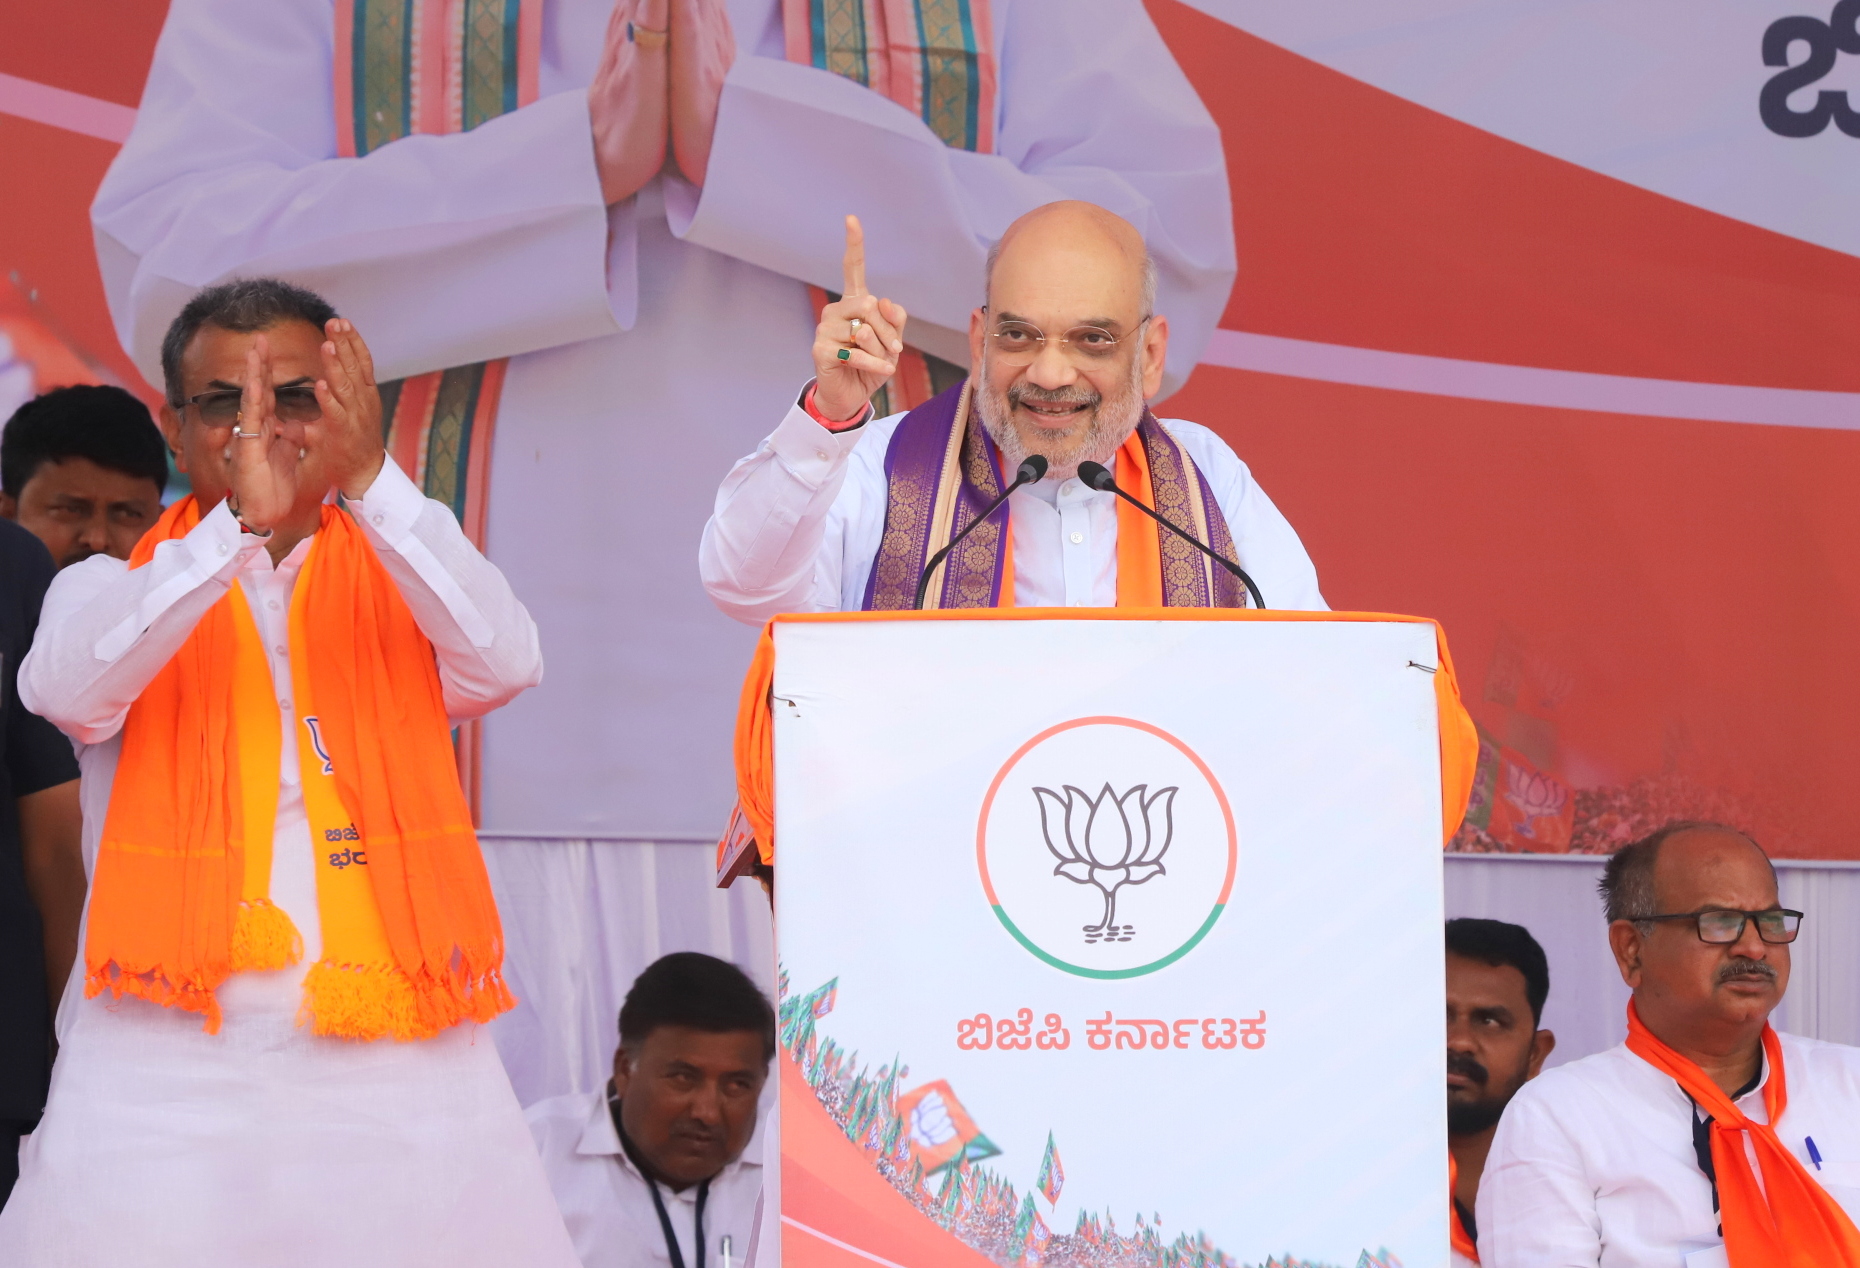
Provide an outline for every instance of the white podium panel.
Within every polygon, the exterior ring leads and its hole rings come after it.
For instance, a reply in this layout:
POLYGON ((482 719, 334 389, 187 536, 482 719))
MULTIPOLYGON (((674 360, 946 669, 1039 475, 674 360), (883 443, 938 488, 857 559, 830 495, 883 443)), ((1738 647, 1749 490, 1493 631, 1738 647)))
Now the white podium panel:
POLYGON ((782 1255, 789 1265, 1262 1264, 1266 1262, 1447 1264, 1440 771, 1433 625, 1392 620, 1099 620, 1005 615, 965 620, 776 623, 773 686, 778 958, 782 981, 782 1255))

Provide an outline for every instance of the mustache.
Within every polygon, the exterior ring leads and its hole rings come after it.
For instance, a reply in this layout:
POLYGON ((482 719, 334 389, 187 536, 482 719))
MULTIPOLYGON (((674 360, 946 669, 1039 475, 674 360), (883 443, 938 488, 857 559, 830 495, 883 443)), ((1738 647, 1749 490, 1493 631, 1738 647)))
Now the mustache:
POLYGON ((1489 1083, 1489 1070, 1469 1054, 1453 1052, 1448 1052, 1447 1057, 1447 1073, 1460 1075, 1469 1079, 1482 1087, 1489 1083))
POLYGON ((727 1140, 727 1133, 722 1125, 708 1125, 692 1119, 679 1119, 672 1124, 669 1133, 674 1139, 700 1145, 713 1146, 723 1143, 727 1140))
POLYGON ((1007 390, 1006 397, 1010 407, 1030 402, 1052 405, 1080 405, 1094 408, 1102 402, 1102 394, 1084 383, 1075 383, 1058 389, 1045 389, 1023 381, 1016 383, 1007 390))
POLYGON ((1760 976, 1774 982, 1777 976, 1775 968, 1767 963, 1743 957, 1735 957, 1720 967, 1715 976, 1716 983, 1722 983, 1739 977, 1760 976))

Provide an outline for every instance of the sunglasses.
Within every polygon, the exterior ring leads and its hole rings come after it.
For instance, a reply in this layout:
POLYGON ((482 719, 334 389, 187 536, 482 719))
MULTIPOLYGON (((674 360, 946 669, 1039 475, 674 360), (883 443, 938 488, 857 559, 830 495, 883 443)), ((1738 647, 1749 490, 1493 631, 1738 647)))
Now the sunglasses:
MULTIPOLYGON (((230 427, 238 420, 244 393, 239 389, 222 389, 198 394, 177 403, 178 408, 194 407, 203 423, 211 428, 230 427)), ((307 423, 321 419, 321 408, 313 385, 294 385, 275 388, 273 392, 275 415, 282 422, 307 423)))

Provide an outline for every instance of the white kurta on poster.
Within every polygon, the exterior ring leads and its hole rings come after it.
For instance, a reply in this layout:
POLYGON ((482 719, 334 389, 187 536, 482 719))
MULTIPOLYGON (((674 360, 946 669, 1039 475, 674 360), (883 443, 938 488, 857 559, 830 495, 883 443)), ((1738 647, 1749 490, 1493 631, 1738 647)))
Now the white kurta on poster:
POLYGON ((966 364, 968 312, 980 301, 986 247, 1020 214, 1058 198, 1089 198, 1137 224, 1159 264, 1159 306, 1173 326, 1167 387, 1186 379, 1224 308, 1235 268, 1230 200, 1219 133, 1142 6, 1129 0, 992 0, 998 87, 993 154, 949 149, 910 111, 841 76, 785 60, 782 8, 775 0, 726 0, 739 55, 725 83, 703 190, 665 174, 613 207, 603 205, 586 94, 600 59, 614 0, 544 0, 537 101, 465 133, 402 138, 359 159, 338 159, 333 91, 334 7, 329 0, 173 0, 133 131, 102 185, 93 210, 100 269, 121 340, 153 383, 162 331, 195 289, 230 277, 275 274, 320 291, 362 330, 386 379, 509 356, 491 456, 487 554, 507 573, 544 634, 549 679, 486 726, 484 825, 500 830, 666 839, 718 832, 731 804, 727 738, 750 635, 714 610, 692 563, 719 479, 781 418, 808 376, 814 316, 805 283, 838 284, 846 212, 866 224, 870 287, 909 308, 911 339, 928 352, 966 364))
POLYGON ((1139 1216, 1165 1243, 1202 1234, 1242 1263, 1284 1255, 1345 1266, 1387 1247, 1409 1268, 1446 1264, 1440 931, 1440 779, 1432 625, 1394 622, 1047 619, 777 623, 774 701, 779 853, 778 954, 791 996, 838 984, 814 1029, 869 1072, 902 1062, 901 1096, 942 1080, 997 1154, 979 1163, 1026 1195, 1036 1193, 1049 1132, 1064 1163, 1065 1187, 1034 1207, 1052 1235, 1071 1234, 1084 1213, 1130 1234, 1139 1216), (979 1042, 1007 1020, 1011 1046, 979 1042))

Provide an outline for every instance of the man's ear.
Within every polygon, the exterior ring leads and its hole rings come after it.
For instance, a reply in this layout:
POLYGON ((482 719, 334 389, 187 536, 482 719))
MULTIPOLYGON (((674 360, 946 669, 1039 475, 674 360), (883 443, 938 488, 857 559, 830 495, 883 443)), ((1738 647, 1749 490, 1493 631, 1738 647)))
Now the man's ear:
POLYGON ((0 491, 0 517, 9 520, 18 520, 18 503, 16 498, 9 494, 0 491))
POLYGON ((1142 389, 1145 400, 1153 399, 1160 390, 1165 364, 1169 330, 1166 316, 1158 314, 1153 316, 1145 330, 1141 349, 1142 363, 1142 389))
POLYGON ((1628 920, 1618 920, 1610 924, 1608 934, 1610 946, 1623 980, 1632 990, 1638 987, 1641 975, 1644 939, 1639 926, 1628 920))
POLYGON ((181 442, 181 431, 182 421, 179 411, 170 403, 164 401, 159 414, 159 424, 173 458, 177 471, 186 472, 187 467, 181 442))
POLYGON ((1528 1061, 1526 1079, 1534 1079, 1541 1072, 1544 1062, 1554 1049, 1556 1044, 1556 1038, 1553 1032, 1547 1029, 1538 1029, 1533 1036, 1529 1061, 1528 1061))
POLYGON ((629 1083, 632 1063, 626 1048, 623 1044, 616 1052, 613 1069, 613 1083, 616 1096, 624 1097, 629 1083))
POLYGON ((972 309, 969 331, 969 340, 971 355, 971 378, 979 378, 982 372, 983 357, 987 326, 987 319, 985 308, 972 309))

